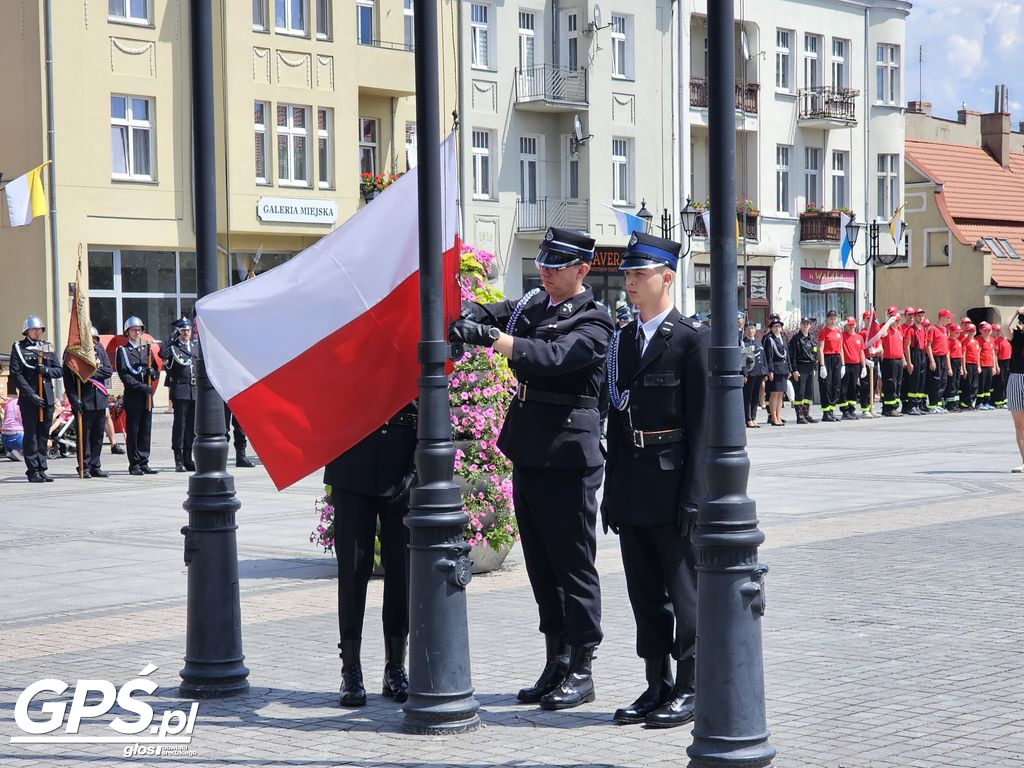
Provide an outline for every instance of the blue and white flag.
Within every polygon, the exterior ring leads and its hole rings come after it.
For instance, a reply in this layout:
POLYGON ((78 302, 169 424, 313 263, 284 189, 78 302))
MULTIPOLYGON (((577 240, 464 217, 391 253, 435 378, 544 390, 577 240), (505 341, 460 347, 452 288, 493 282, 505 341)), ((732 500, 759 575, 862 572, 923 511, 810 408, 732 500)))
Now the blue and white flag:
POLYGON ((603 204, 607 207, 615 214, 617 224, 622 234, 627 237, 634 232, 638 232, 646 234, 646 228, 644 220, 637 215, 620 210, 608 204, 603 204))
POLYGON ((850 242, 847 227, 851 220, 850 216, 841 212, 840 217, 841 247, 841 265, 845 269, 853 247, 852 243, 850 242))

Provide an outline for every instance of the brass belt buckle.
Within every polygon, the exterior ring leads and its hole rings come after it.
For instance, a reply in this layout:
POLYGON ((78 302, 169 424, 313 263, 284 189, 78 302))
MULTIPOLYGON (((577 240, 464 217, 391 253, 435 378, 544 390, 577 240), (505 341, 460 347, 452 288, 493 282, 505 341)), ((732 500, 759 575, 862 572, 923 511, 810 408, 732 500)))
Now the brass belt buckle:
POLYGON ((641 448, 645 448, 644 432, 640 430, 633 430, 633 440, 635 447, 641 448))

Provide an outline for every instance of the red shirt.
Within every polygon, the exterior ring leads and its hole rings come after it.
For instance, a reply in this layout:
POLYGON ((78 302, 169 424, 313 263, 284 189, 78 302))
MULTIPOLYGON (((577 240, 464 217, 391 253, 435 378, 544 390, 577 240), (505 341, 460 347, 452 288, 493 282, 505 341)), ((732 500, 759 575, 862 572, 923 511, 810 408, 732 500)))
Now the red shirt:
POLYGON ((948 337, 949 352, 951 359, 961 359, 963 352, 963 348, 960 339, 955 335, 948 337))
POLYGON ((928 338, 932 345, 932 349, 933 357, 945 357, 949 350, 946 330, 936 326, 930 326, 927 334, 928 338))
POLYGON ((1012 346, 1009 340, 1003 336, 1000 336, 995 339, 996 343, 997 357, 999 361, 1009 360, 1012 355, 1012 346))
POLYGON ((903 359, 904 344, 902 330, 900 326, 893 324, 883 335, 881 339, 882 351, 882 355, 884 359, 903 359))
POLYGON ((830 328, 825 325, 819 332, 817 341, 823 350, 823 354, 827 355, 832 354, 840 354, 843 346, 843 332, 836 328, 830 328))
POLYGON ((978 365, 980 357, 980 346, 978 337, 973 337, 963 343, 964 357, 965 364, 974 365, 978 365))
POLYGON ((993 367, 995 360, 993 339, 979 338, 980 344, 980 363, 982 367, 993 367))
POLYGON ((858 333, 844 333, 842 334, 843 360, 843 364, 857 364, 861 363, 861 354, 864 348, 864 338, 858 333))

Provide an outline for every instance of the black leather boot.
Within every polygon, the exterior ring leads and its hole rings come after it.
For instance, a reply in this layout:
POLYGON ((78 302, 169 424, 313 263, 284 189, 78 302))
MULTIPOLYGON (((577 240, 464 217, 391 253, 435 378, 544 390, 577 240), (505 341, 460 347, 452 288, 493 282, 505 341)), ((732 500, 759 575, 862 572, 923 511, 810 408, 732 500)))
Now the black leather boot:
POLYGON ((517 695, 518 702, 531 704, 539 703, 544 696, 557 688, 568 672, 569 648, 564 642, 561 635, 547 634, 545 638, 546 654, 546 664, 536 683, 531 687, 527 687, 520 690, 517 695))
POLYGON ((804 416, 806 423, 812 424, 817 422, 818 420, 812 417, 810 411, 811 406, 807 404, 803 405, 804 412, 804 416))
POLYGON ((694 657, 688 659, 677 661, 677 668, 676 683, 669 701, 646 716, 645 722, 648 727, 655 728, 667 728, 679 726, 692 721, 694 717, 695 695, 694 681, 695 663, 694 657))
POLYGON ((252 468, 256 466, 246 455, 245 448, 238 448, 236 451, 236 467, 243 468, 252 468))
POLYGON ((194 472, 196 468, 194 462, 191 449, 190 450, 182 452, 182 462, 186 471, 190 472, 194 472))
POLYGON ((361 639, 341 640, 338 647, 341 651, 340 656, 342 660, 342 682, 339 692, 339 705, 346 707, 360 707, 366 705, 366 693, 363 683, 360 656, 361 639))
POLYGON ((558 710, 572 708, 595 700, 596 696, 592 676, 592 662, 594 646, 570 646, 570 654, 569 671, 557 688, 543 697, 539 705, 546 710, 558 710))
POLYGON ((175 472, 186 472, 184 465, 182 461, 182 456, 180 452, 176 451, 174 452, 175 472))
POLYGON ((648 687, 637 700, 627 707, 618 709, 614 713, 614 721, 620 724, 636 724, 644 722, 646 715, 665 704, 670 698, 673 688, 670 656, 667 655, 661 658, 651 658, 645 659, 645 670, 648 687))
POLYGON ((386 661, 384 671, 382 695, 389 698, 393 698, 395 702, 402 703, 408 700, 408 679, 405 667, 405 661, 407 646, 407 635, 398 637, 385 637, 385 651, 386 661))

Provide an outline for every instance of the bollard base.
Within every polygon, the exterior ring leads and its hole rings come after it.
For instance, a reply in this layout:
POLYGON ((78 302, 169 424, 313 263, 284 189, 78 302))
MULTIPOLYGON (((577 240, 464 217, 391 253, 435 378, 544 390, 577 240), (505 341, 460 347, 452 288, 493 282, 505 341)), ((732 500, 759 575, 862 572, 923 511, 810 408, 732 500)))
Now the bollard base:
POLYGON ((180 698, 195 699, 202 699, 225 698, 242 695, 249 691, 249 682, 244 678, 236 678, 231 680, 183 681, 179 686, 178 690, 180 698))
POLYGON ((446 735, 457 735, 476 731, 481 725, 480 717, 475 714, 462 720, 453 721, 433 722, 416 719, 410 719, 408 715, 403 721, 401 728, 404 733, 415 735, 441 736, 446 735))
POLYGON ((688 768, 759 768, 770 766, 776 755, 775 748, 766 743, 767 733, 765 739, 752 742, 740 742, 728 740, 706 739, 696 736, 686 751, 689 758, 688 768))
POLYGON ((410 693, 409 699, 403 706, 404 719, 401 728, 404 733, 423 735, 455 735, 475 731, 482 725, 478 715, 479 705, 471 690, 461 696, 410 693))

